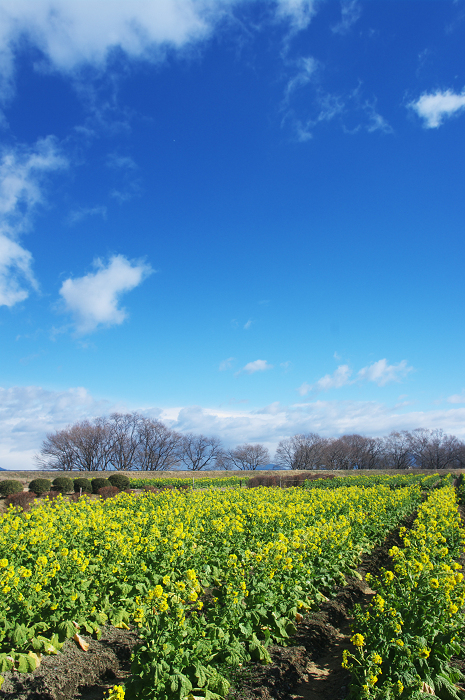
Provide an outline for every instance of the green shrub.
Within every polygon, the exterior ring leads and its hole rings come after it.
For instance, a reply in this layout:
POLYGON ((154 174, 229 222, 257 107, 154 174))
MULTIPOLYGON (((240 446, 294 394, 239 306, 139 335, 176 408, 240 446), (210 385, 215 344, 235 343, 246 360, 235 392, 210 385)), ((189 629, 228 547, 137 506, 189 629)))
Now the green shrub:
POLYGON ((107 487, 111 485, 109 480, 106 478, 101 477, 97 477, 91 480, 92 490, 93 493, 96 494, 98 493, 99 489, 107 487))
POLYGON ((92 493, 92 485, 90 480, 86 478, 81 477, 74 479, 74 492, 79 493, 81 488, 83 493, 92 493))
POLYGON ((125 475, 117 472, 110 475, 108 480, 112 486, 115 486, 121 490, 124 490, 130 487, 130 479, 125 475))
POLYGON ((52 481, 53 490, 64 494, 68 493, 73 492, 73 480, 67 477, 57 477, 52 481))
POLYGON ((14 480, 2 480, 0 483, 0 494, 5 497, 14 494, 19 493, 23 491, 23 486, 21 482, 14 480))
POLYGON ((34 492, 38 496, 40 496, 47 492, 51 491, 51 480, 43 478, 33 479, 29 484, 29 491, 34 492))

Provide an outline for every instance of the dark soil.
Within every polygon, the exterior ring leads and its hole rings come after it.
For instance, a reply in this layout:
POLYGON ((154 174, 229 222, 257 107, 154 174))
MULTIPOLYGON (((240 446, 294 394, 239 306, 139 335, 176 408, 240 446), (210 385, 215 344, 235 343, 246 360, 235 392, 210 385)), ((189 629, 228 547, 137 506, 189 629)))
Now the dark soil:
POLYGON ((102 629, 102 638, 98 641, 89 637, 82 637, 89 645, 88 651, 83 652, 73 640, 68 640, 60 654, 53 656, 44 656, 40 666, 34 673, 24 674, 13 672, 3 673, 5 680, 0 691, 0 697, 9 700, 101 700, 106 690, 114 685, 125 681, 129 673, 131 652, 137 641, 137 634, 133 631, 114 628, 109 626, 102 629))

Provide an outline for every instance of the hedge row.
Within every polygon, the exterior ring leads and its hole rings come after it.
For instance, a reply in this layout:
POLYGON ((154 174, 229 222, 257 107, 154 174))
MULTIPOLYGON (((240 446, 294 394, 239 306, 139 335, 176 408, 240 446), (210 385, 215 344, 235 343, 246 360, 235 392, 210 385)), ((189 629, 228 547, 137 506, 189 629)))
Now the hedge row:
MULTIPOLYGON (((91 480, 81 477, 73 479, 61 476, 56 478, 52 481, 45 478, 38 478, 31 481, 28 486, 29 491, 35 493, 38 497, 51 491, 55 491, 65 494, 74 492, 77 493, 92 493, 97 494, 101 488, 115 487, 120 490, 124 490, 128 488, 130 484, 130 480, 126 475, 119 473, 115 473, 106 478, 98 477, 91 480)), ((0 482, 0 495, 5 497, 23 492, 23 485, 20 481, 12 480, 4 480, 0 482)))

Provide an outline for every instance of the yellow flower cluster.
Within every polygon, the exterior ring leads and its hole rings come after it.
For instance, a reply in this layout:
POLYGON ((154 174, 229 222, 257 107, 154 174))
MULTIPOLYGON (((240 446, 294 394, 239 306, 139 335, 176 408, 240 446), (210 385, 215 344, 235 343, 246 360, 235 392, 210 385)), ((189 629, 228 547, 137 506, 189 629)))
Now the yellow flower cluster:
POLYGON ((135 621, 142 633, 161 619, 174 620, 178 629, 195 629, 199 637, 202 633, 201 619, 219 619, 238 628, 245 613, 257 620, 253 633, 261 635, 261 641, 286 636, 287 621, 295 619, 298 608, 308 608, 317 598, 351 571, 364 551, 368 551, 420 501, 418 485, 395 490, 382 486, 368 488, 349 487, 334 491, 295 489, 265 489, 174 491, 136 495, 124 493, 105 501, 82 498, 75 504, 61 497, 34 507, 28 515, 13 507, 0 520, 0 591, 0 616, 27 630, 15 649, 0 646, 0 653, 29 652, 39 635, 50 638, 56 630, 74 635, 73 620, 95 634, 108 621, 121 627, 135 621))
POLYGON ((432 492, 420 506, 411 530, 399 529, 404 547, 392 547, 389 552, 393 565, 393 571, 383 571, 378 580, 367 575, 370 586, 377 591, 367 611, 356 610, 356 633, 351 639, 358 648, 358 657, 347 654, 343 661, 344 668, 350 668, 359 680, 362 696, 368 698, 391 697, 390 693, 401 695, 410 679, 409 692, 417 692, 422 682, 431 677, 438 663, 445 665, 446 647, 450 658, 457 650, 454 644, 454 635, 462 626, 461 611, 465 601, 465 587, 460 565, 453 560, 464 550, 465 532, 462 528, 453 486, 447 485, 432 492), (374 690, 372 678, 380 673, 373 673, 373 664, 381 665, 380 657, 390 657, 388 678, 374 690), (438 654, 441 661, 435 658, 429 667, 429 657, 433 658, 436 636, 440 641, 438 654), (364 639, 363 646, 353 640, 364 639))

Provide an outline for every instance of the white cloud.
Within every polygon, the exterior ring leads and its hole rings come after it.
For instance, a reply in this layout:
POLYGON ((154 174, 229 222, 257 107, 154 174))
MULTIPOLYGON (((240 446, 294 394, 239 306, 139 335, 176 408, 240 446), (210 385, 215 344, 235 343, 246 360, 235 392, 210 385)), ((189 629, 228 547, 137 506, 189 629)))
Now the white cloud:
POLYGON ((50 391, 37 386, 0 388, 0 466, 6 469, 34 469, 33 455, 39 450, 46 433, 61 429, 79 420, 106 414, 114 410, 122 410, 121 406, 113 405, 106 401, 97 401, 82 386, 62 391, 50 391))
POLYGON ((234 356, 229 358, 221 362, 219 366, 219 371, 224 371, 231 368, 235 360, 234 356))
POLYGON ((248 330, 251 326, 253 322, 253 321, 250 317, 246 323, 245 323, 243 328, 246 330, 248 330))
POLYGON ((382 359, 369 366, 362 368, 358 373, 358 379, 375 382, 379 386, 383 386, 391 382, 399 382, 409 374, 414 368, 408 365, 406 359, 395 365, 388 365, 387 360, 386 359, 382 359))
POLYGON ((72 225, 79 222, 85 218, 92 216, 100 216, 105 220, 107 216, 107 206, 96 206, 94 207, 81 207, 75 210, 71 211, 67 218, 69 224, 72 225))
POLYGON ((378 112, 376 98, 368 98, 363 95, 363 85, 360 84, 350 92, 345 94, 327 93, 318 88, 313 97, 313 103, 310 110, 312 116, 304 117, 299 114, 300 109, 292 109, 292 93, 289 93, 289 85, 292 84, 292 79, 288 84, 283 102, 284 107, 289 107, 281 123, 291 122, 298 141, 304 142, 313 138, 313 132, 319 124, 335 121, 346 134, 355 134, 363 130, 369 133, 380 132, 387 134, 393 134, 393 129, 384 117, 378 112))
POLYGON ((32 255, 17 243, 0 232, 0 306, 5 306, 10 307, 27 298, 29 293, 24 287, 25 282, 36 289, 37 284, 32 271, 32 255))
MULTIPOLYGON (((33 66, 40 71, 56 70, 77 79, 83 67, 92 67, 100 76, 114 57, 123 55, 130 60, 160 63, 172 51, 190 51, 195 45, 208 39, 232 14, 235 8, 242 6, 245 0, 131 0, 36 0, 2 0, 0 8, 0 103, 11 99, 15 91, 15 75, 17 54, 27 44, 40 52, 33 66)), ((288 39, 308 26, 316 12, 317 0, 275 0, 269 4, 269 13, 274 20, 289 26, 288 39)), ((104 113, 115 107, 98 100, 99 106, 95 105, 95 95, 87 72, 85 80, 78 80, 75 86, 96 117, 108 121, 104 113)), ((124 119, 118 126, 128 128, 124 119)))
POLYGON ((111 168, 133 170, 137 170, 138 167, 134 160, 129 156, 121 156, 117 154, 113 153, 107 157, 107 166, 111 168))
POLYGON ((391 382, 399 382, 407 376, 414 368, 408 365, 407 361, 403 360, 396 365, 388 365, 387 359, 382 359, 374 363, 359 370, 355 379, 351 379, 353 372, 351 368, 347 364, 341 365, 331 374, 327 374, 321 378, 314 384, 303 383, 297 390, 303 397, 311 392, 316 393, 353 384, 357 382, 366 381, 374 382, 379 386, 383 386, 391 382))
POLYGON ((465 403, 465 394, 460 395, 458 394, 448 396, 447 401, 450 403, 454 404, 465 403))
POLYGON ((32 255, 19 243, 20 235, 30 228, 32 215, 39 205, 44 204, 44 180, 47 174, 67 166, 67 161, 60 152, 56 142, 51 136, 38 141, 32 148, 21 147, 11 148, 4 148, 0 156, 0 305, 12 306, 28 297, 29 289, 38 287, 32 271, 32 255))
POLYGON ((283 407, 278 401, 254 411, 186 407, 162 413, 160 419, 169 421, 172 427, 183 432, 191 431, 206 434, 216 434, 230 446, 246 441, 263 443, 273 452, 280 440, 297 433, 316 432, 324 436, 336 436, 349 433, 357 433, 372 436, 386 435, 393 430, 411 430, 418 427, 441 428, 447 433, 453 434, 465 440, 465 408, 442 410, 401 412, 399 408, 372 401, 315 401, 283 407))
POLYGON ((405 407, 391 407, 375 401, 314 401, 286 406, 276 402, 256 410, 243 410, 228 408, 215 409, 197 406, 169 408, 129 406, 125 404, 95 399, 86 389, 81 387, 58 391, 50 391, 37 386, 0 388, 0 466, 7 469, 34 469, 33 455, 38 452, 46 433, 59 430, 77 421, 107 415, 114 411, 125 412, 135 410, 145 415, 160 419, 179 431, 218 435, 229 447, 246 441, 263 443, 273 452, 280 440, 297 433, 316 432, 324 436, 336 436, 348 433, 357 433, 374 436, 386 434, 393 430, 411 430, 418 427, 438 428, 465 440, 465 408, 402 412, 405 407))
POLYGON ((298 390, 302 397, 311 391, 316 392, 327 391, 333 388, 340 388, 350 383, 350 379, 352 372, 348 365, 340 365, 332 374, 328 374, 319 379, 315 384, 311 385, 304 382, 298 390))
POLYGON ((294 32, 303 30, 309 25, 315 13, 316 4, 316 0, 277 0, 277 15, 278 19, 283 18, 290 22, 291 27, 294 32))
MULTIPOLYGON (((129 57, 158 59, 160 47, 170 45, 178 48, 191 41, 206 36, 209 30, 208 12, 213 3, 190 0, 133 0, 129 2, 125 0, 94 0, 90 2, 78 0, 25 0, 2 0, 0 19, 0 36, 3 49, 3 69, 12 73, 12 53, 24 35, 43 52, 54 68, 64 72, 68 72, 85 63, 103 67, 111 50, 119 46, 129 57)), ((217 8, 218 15, 221 8, 217 8)))
POLYGON ((310 56, 308 57, 302 57, 297 61, 298 70, 296 74, 289 80, 285 90, 284 103, 287 104, 292 94, 297 90, 307 85, 312 79, 319 65, 317 60, 310 56))
POLYGON ((152 271, 148 264, 138 261, 131 262, 121 255, 112 256, 106 266, 99 258, 93 263, 97 270, 80 278, 69 278, 62 284, 60 292, 65 304, 65 310, 74 316, 76 329, 79 334, 86 334, 94 331, 101 326, 119 325, 128 317, 125 309, 118 307, 121 295, 137 287, 152 271))
POLYGON ((247 363, 237 374, 244 372, 248 374, 252 374, 259 371, 264 371, 272 369, 273 365, 268 364, 268 362, 264 360, 257 360, 252 362, 247 363))
POLYGON ((333 33, 337 33, 343 35, 347 34, 350 30, 353 24, 357 22, 361 15, 361 7, 357 0, 343 0, 341 3, 341 18, 340 22, 332 27, 331 29, 333 33))
POLYGON ((438 90, 434 93, 428 94, 424 94, 415 102, 411 102, 408 106, 414 110, 424 121, 425 128, 437 128, 443 123, 444 119, 460 113, 465 109, 465 89, 459 94, 453 93, 450 89, 442 92, 438 90))

